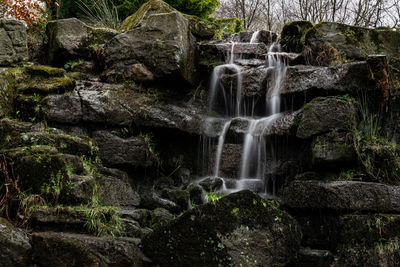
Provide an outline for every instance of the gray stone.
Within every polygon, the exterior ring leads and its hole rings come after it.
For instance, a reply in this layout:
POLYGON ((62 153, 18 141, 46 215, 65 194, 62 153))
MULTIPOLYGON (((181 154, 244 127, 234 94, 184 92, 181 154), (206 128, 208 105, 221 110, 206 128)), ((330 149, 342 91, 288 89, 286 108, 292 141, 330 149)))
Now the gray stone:
POLYGON ((79 94, 75 90, 71 94, 67 95, 49 95, 42 99, 41 103, 42 107, 42 111, 47 121, 72 124, 76 124, 82 122, 83 115, 81 101, 79 94))
MULTIPOLYGON (((240 171, 242 152, 243 149, 241 144, 224 144, 221 155, 219 173, 215 174, 221 177, 228 177, 233 178, 238 177, 240 171)), ((216 165, 216 159, 217 147, 215 146, 213 150, 212 155, 209 160, 210 166, 214 174, 215 163, 216 165)), ((210 188, 205 189, 208 191, 210 188)))
POLYGON ((48 39, 48 62, 61 65, 68 60, 79 58, 91 59, 94 53, 101 44, 103 44, 118 34, 118 32, 114 30, 102 28, 95 28, 88 26, 81 21, 75 18, 69 18, 49 22, 46 26, 46 32, 48 39))
POLYGON ((80 90, 79 94, 81 98, 82 105, 83 121, 93 123, 101 123, 111 125, 123 126, 127 126, 131 124, 133 118, 130 112, 123 107, 118 101, 118 99, 114 92, 109 90, 102 91, 98 91, 80 90))
POLYGON ((335 130, 339 130, 349 132, 355 124, 356 112, 354 105, 345 99, 340 97, 320 97, 316 98, 304 107, 298 127, 296 136, 302 139, 306 139, 316 135, 326 133, 335 130))
POLYGON ((140 250, 140 240, 132 238, 98 237, 76 234, 45 232, 39 232, 32 235, 33 255, 32 255, 34 263, 44 266, 130 266, 135 264, 142 265, 149 262, 149 259, 144 256, 140 250))
POLYGON ((220 189, 220 188, 223 184, 223 180, 219 177, 207 177, 199 182, 199 185, 201 185, 205 191, 216 191, 220 189))
POLYGON ((376 183, 346 181, 328 182, 306 181, 295 181, 285 188, 283 196, 283 201, 285 205, 292 208, 311 209, 325 209, 345 211, 361 211, 396 212, 400 212, 400 202, 398 202, 400 195, 400 191, 398 186, 392 186, 376 183))
POLYGON ((27 266, 30 261, 30 256, 31 246, 28 239, 23 230, 18 229, 13 226, 10 222, 5 219, 0 217, 0 265, 3 266, 17 267, 18 266, 27 266))
POLYGON ((157 229, 142 240, 144 251, 156 264, 171 266, 238 266, 242 264, 246 266, 284 266, 291 261, 300 244, 301 234, 297 224, 287 213, 275 207, 268 201, 263 200, 257 195, 249 191, 242 191, 227 196, 215 202, 198 206, 186 212, 175 220, 163 227, 157 229))
POLYGON ((282 82, 282 86, 280 92, 281 95, 290 95, 309 92, 315 94, 345 93, 357 96, 358 90, 365 90, 371 86, 369 78, 369 70, 366 62, 355 62, 327 67, 323 67, 300 65, 288 67, 286 71, 286 74, 282 82))
POLYGON ((126 165, 134 167, 149 167, 155 164, 155 158, 153 154, 150 150, 149 145, 144 139, 143 137, 137 137, 126 139, 121 138, 106 131, 97 131, 93 133, 93 137, 97 144, 99 148, 100 157, 106 166, 121 166, 126 165))
POLYGON ((334 258, 333 254, 329 251, 325 250, 310 249, 306 248, 308 249, 300 249, 297 256, 297 260, 295 262, 295 266, 302 267, 311 267, 309 266, 318 267, 330 267, 334 260, 334 258))
POLYGON ((180 77, 190 82, 193 82, 193 61, 191 53, 192 46, 191 33, 190 35, 188 20, 179 13, 175 12, 170 13, 154 14, 149 16, 142 26, 134 28, 122 34, 118 35, 106 44, 103 51, 104 60, 107 68, 110 69, 121 68, 121 64, 128 68, 134 64, 141 63, 153 74, 155 79, 173 77, 180 77))
POLYGON ((139 194, 135 191, 132 188, 129 184, 117 178, 113 177, 100 176, 95 179, 99 185, 99 198, 100 202, 104 205, 123 206, 139 206, 141 200, 139 194))
POLYGON ((28 61, 27 35, 26 31, 26 27, 23 22, 17 20, 11 19, 0 19, 0 65, 8 65, 22 61, 28 61))
POLYGON ((386 30, 372 29, 347 25, 339 23, 323 22, 316 25, 306 33, 304 40, 306 45, 310 47, 313 53, 317 54, 324 51, 319 50, 326 44, 335 49, 339 55, 338 56, 344 59, 365 59, 367 55, 378 54, 384 54, 391 58, 397 58, 400 51, 398 44, 400 41, 400 33, 392 30, 386 30))

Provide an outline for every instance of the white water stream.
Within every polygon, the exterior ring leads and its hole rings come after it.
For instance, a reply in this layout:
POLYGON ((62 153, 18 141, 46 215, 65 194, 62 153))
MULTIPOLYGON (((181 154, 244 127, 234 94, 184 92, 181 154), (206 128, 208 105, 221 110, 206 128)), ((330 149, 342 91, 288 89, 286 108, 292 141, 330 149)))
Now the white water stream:
MULTIPOLYGON (((271 74, 272 79, 268 85, 266 103, 267 110, 265 112, 265 117, 259 118, 253 117, 253 112, 254 106, 247 110, 243 100, 243 92, 242 81, 242 69, 239 65, 235 64, 235 60, 241 58, 240 54, 235 53, 235 47, 236 43, 231 43, 231 47, 227 63, 214 68, 211 79, 210 88, 210 98, 209 107, 211 111, 216 104, 218 97, 223 97, 227 118, 218 137, 218 143, 215 155, 215 159, 213 173, 214 178, 220 176, 221 159, 223 152, 226 136, 233 120, 238 118, 248 121, 248 127, 243 139, 243 149, 238 177, 223 178, 223 182, 222 193, 229 193, 245 189, 249 189, 261 193, 266 193, 265 182, 267 147, 264 135, 280 116, 280 96, 279 91, 281 87, 282 81, 286 72, 285 53, 281 52, 279 43, 274 43, 270 44, 266 58, 266 64, 271 74), (227 88, 223 88, 221 82, 221 77, 227 72, 235 74, 236 78, 236 88, 230 88, 230 94, 226 92, 227 88), (232 94, 235 90, 236 94, 232 94)), ((259 32, 254 32, 250 41, 251 45, 258 42, 259 32)))

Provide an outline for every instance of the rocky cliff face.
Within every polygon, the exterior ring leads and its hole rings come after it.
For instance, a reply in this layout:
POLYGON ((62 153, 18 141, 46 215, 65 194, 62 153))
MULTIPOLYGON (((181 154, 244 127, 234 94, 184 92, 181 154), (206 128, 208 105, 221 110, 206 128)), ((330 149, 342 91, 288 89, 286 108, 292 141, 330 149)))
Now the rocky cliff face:
MULTIPOLYGON (((397 95, 400 88, 399 70, 398 32, 381 31, 328 23, 313 25, 307 22, 294 22, 285 26, 280 41, 286 52, 277 51, 277 34, 266 32, 234 34, 215 41, 215 30, 203 22, 158 5, 161 1, 151 1, 151 5, 143 6, 144 13, 132 17, 135 23, 123 33, 90 27, 75 18, 48 23, 48 67, 27 62, 26 28, 14 20, 0 20, 0 65, 0 214, 20 226, 29 225, 28 232, 21 231, 2 218, 0 226, 0 266, 190 266, 399 266, 399 235, 400 189, 399 185, 400 151, 396 143, 399 137, 397 95), (220 198, 217 192, 228 192, 232 188, 244 188, 240 175, 246 153, 260 153, 259 164, 264 171, 254 179, 248 179, 247 188, 259 194, 244 190, 220 198), (233 119, 224 116, 227 99, 238 99, 245 105, 233 119), (215 84, 219 89, 210 110, 208 85, 216 65, 219 71, 215 84), (268 89, 278 87, 280 111, 270 121, 267 112, 277 92, 268 89), (278 57, 285 65, 278 84, 270 61, 278 57), (251 137, 262 150, 245 150, 246 141, 251 137), (248 117, 240 115, 247 107, 252 107, 248 117)), ((254 170, 255 162, 245 165, 254 170)))

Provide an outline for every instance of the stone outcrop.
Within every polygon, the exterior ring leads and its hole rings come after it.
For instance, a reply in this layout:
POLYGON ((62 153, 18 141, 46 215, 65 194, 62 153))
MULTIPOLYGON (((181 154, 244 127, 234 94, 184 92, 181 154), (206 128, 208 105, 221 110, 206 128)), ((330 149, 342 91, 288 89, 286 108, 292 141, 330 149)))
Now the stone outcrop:
POLYGON ((395 31, 364 28, 355 26, 351 26, 339 23, 323 22, 316 25, 305 33, 304 38, 305 45, 311 49, 313 56, 311 59, 314 63, 319 63, 317 57, 324 58, 324 57, 328 58, 327 63, 334 61, 338 61, 340 62, 346 59, 355 60, 364 60, 367 55, 380 54, 384 54, 391 58, 397 58, 400 52, 398 45, 400 41, 400 33, 395 31))
POLYGON ((343 98, 339 97, 320 97, 315 99, 304 107, 298 126, 296 137, 304 139, 320 134, 326 133, 335 130, 339 130, 349 132, 355 124, 356 113, 354 105, 343 98))
MULTIPOLYGON (((182 14, 175 12, 150 15, 144 24, 125 33, 118 35, 107 43, 104 47, 103 54, 104 63, 107 68, 106 72, 114 72, 123 73, 126 68, 130 68, 134 64, 141 63, 152 73, 155 79, 166 79, 172 76, 178 77, 189 82, 194 82, 193 61, 193 39, 190 34, 188 21, 182 14)), ((137 81, 138 77, 132 74, 131 80, 137 81)))
POLYGON ((48 40, 48 62, 57 65, 61 65, 70 60, 81 58, 88 59, 92 59, 97 49, 103 44, 118 34, 117 31, 105 28, 94 28, 87 25, 81 21, 75 18, 58 20, 49 22, 46 27, 46 32, 48 40))
POLYGON ((23 22, 11 19, 0 19, 0 66, 8 65, 19 62, 28 60, 28 56, 27 37, 26 28, 23 22))

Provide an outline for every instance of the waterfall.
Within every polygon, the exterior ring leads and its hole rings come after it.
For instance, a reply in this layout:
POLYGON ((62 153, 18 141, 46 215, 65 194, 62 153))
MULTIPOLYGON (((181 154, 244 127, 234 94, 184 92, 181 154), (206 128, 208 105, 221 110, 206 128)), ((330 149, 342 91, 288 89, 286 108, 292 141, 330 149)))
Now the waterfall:
MULTIPOLYGON (((266 89, 266 109, 263 117, 253 117, 254 107, 254 98, 250 108, 245 105, 243 87, 242 67, 235 62, 243 56, 235 52, 235 48, 240 44, 231 43, 226 63, 215 67, 212 74, 210 82, 210 88, 209 109, 212 110, 217 107, 224 105, 225 111, 225 120, 218 134, 218 142, 214 159, 213 177, 220 177, 221 159, 223 153, 226 136, 232 124, 232 120, 239 119, 248 123, 247 130, 245 130, 242 147, 242 153, 240 161, 240 168, 236 178, 227 178, 221 177, 223 180, 222 192, 229 193, 244 189, 250 189, 260 193, 266 193, 265 179, 267 155, 267 143, 265 137, 265 133, 269 130, 276 120, 281 117, 280 98, 279 90, 280 90, 286 71, 285 53, 281 52, 279 43, 275 42, 271 43, 265 56, 265 63, 270 79, 266 89), (224 88, 222 81, 224 75, 230 79, 236 79, 236 85, 230 80, 230 88, 224 88)), ((259 32, 254 32, 249 44, 258 43, 259 32)), ((242 47, 246 43, 240 43, 242 47)))

